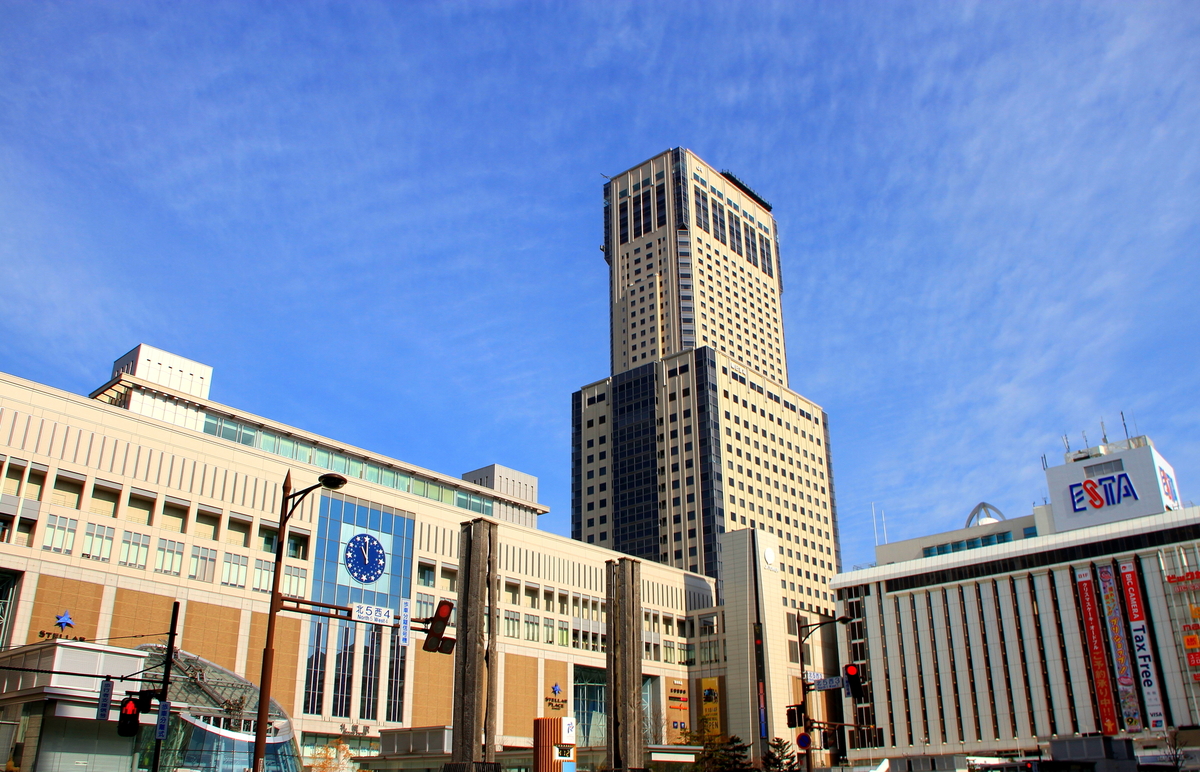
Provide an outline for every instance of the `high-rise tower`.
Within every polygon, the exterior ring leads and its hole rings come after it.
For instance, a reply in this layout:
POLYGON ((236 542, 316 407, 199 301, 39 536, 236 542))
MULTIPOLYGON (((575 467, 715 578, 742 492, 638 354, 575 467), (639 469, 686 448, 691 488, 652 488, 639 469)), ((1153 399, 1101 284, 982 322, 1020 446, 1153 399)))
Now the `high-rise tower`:
POLYGON ((781 305, 782 281, 777 229, 770 204, 732 173, 717 171, 690 151, 676 147, 611 178, 604 188, 604 255, 610 269, 610 376, 573 394, 573 537, 720 579, 720 533, 752 527, 776 550, 785 572, 784 602, 792 607, 828 612, 833 604, 825 582, 838 570, 839 554, 827 417, 820 407, 789 389, 781 305))

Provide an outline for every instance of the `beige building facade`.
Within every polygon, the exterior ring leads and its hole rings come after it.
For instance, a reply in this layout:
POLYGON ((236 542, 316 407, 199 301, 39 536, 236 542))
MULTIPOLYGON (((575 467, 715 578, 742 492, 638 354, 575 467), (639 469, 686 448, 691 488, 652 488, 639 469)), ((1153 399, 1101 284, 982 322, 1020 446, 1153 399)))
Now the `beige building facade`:
MULTIPOLYGON (((154 360, 152 370, 119 360, 111 380, 86 397, 8 375, 0 375, 0 644, 10 647, 62 638, 129 647, 164 641, 173 601, 180 601, 179 648, 257 683, 267 617, 282 481, 288 473, 299 488, 329 470, 350 479, 342 490, 313 492, 288 525, 282 582, 284 595, 343 605, 361 602, 427 616, 440 599, 456 600, 461 523, 483 516, 500 521, 502 596, 495 618, 500 642, 499 743, 513 749, 531 745, 533 717, 572 715, 579 722, 581 743, 602 747, 605 737, 605 562, 616 557, 609 549, 530 528, 545 508, 535 502, 536 479, 499 466, 489 471, 504 483, 495 488, 422 468, 214 402, 207 397, 212 371, 204 371, 204 391, 180 382, 177 365, 189 361, 143 346, 130 354, 154 360), (361 582, 349 573, 344 554, 349 540, 362 533, 380 541, 387 553, 387 568, 375 581, 361 582), (54 625, 69 612, 70 626, 54 625)), ((758 724, 738 706, 753 696, 743 676, 727 682, 729 672, 745 673, 751 606, 766 629, 784 632, 765 643, 771 676, 763 711, 772 734, 785 735, 783 708, 794 701, 806 666, 785 632, 806 622, 794 609, 767 597, 780 561, 761 562, 766 542, 748 542, 738 551, 739 575, 764 572, 754 591, 726 592, 741 605, 732 617, 714 579, 655 562, 643 563, 643 701, 651 743, 679 743, 700 724, 751 736, 758 724)), ((404 639, 397 629, 282 612, 279 616, 273 696, 289 715, 306 764, 324 764, 332 744, 356 755, 373 753, 382 728, 448 725, 453 712, 453 658, 420 650, 421 632, 404 639)), ((490 482, 478 469, 465 477, 490 482)))

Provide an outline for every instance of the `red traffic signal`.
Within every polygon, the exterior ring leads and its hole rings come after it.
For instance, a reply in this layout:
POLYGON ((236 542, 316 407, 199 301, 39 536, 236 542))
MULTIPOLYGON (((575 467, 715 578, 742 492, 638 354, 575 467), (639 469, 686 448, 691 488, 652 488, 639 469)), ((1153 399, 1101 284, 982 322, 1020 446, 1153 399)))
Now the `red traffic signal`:
POLYGON ((843 674, 846 687, 855 702, 863 702, 864 696, 860 668, 856 665, 852 664, 844 665, 843 674))
POLYGON ((790 705, 786 707, 786 719, 788 728, 795 728, 801 725, 801 713, 800 706, 796 705, 790 705))
POLYGON ((118 735, 124 737, 136 737, 140 727, 140 713, 137 699, 133 697, 127 697, 121 702, 117 729, 118 735))
POLYGON ((429 626, 426 632, 426 638, 422 648, 425 652, 434 652, 446 654, 452 653, 456 642, 454 638, 445 637, 444 633, 453 613, 454 606, 451 601, 442 599, 439 603, 433 616, 427 620, 429 626))

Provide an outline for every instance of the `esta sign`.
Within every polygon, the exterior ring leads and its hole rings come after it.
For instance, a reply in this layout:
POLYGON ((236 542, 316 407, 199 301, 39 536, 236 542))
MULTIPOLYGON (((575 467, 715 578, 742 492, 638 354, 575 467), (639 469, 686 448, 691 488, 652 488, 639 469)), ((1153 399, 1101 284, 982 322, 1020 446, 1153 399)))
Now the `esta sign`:
POLYGON ((1139 500, 1139 496, 1127 473, 1122 473, 1115 475, 1110 475, 1069 485, 1069 497, 1073 512, 1084 512, 1090 509, 1098 509, 1119 504, 1126 499, 1139 500))

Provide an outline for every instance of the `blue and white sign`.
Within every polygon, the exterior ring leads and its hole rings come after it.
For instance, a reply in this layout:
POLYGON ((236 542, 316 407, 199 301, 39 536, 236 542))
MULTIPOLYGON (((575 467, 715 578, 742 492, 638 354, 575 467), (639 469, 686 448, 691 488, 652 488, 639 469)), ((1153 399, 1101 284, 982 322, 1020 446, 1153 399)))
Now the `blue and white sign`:
POLYGON ((371 624, 390 626, 393 624, 393 609, 361 603, 355 603, 352 607, 352 618, 356 621, 371 624))
POLYGON ((170 713, 170 701, 162 700, 159 704, 158 714, 155 731, 155 740, 163 740, 167 739, 170 713))
POLYGON ((1104 452, 1091 451, 1094 455, 1087 456, 1082 453, 1068 454, 1068 458, 1082 457, 1045 470, 1050 494, 1055 530, 1059 532, 1157 514, 1178 507, 1178 493, 1173 469, 1149 444, 1127 447, 1138 443, 1142 438, 1102 446, 1104 452))
POLYGON ((108 721, 111 707, 111 703, 114 686, 113 680, 104 679, 100 684, 96 719, 102 721, 108 721))
POLYGON ((411 601, 404 598, 401 602, 399 625, 400 623, 400 645, 405 646, 409 645, 411 624, 411 601))
POLYGON ((843 679, 840 675, 834 677, 824 678, 814 682, 811 687, 812 690, 817 691, 833 690, 842 688, 843 684, 843 679))

